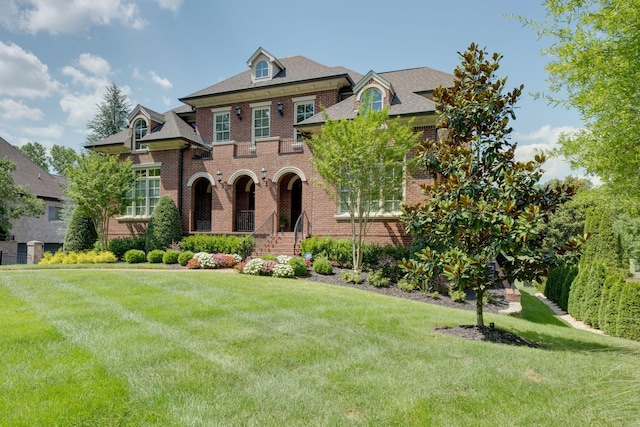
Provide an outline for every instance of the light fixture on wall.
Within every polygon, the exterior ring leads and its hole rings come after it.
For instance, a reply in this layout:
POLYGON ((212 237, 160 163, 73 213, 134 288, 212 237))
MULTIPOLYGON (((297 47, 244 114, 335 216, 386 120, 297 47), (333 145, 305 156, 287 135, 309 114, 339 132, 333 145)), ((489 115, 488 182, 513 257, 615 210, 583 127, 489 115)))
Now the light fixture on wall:
POLYGON ((219 170, 218 169, 216 173, 217 177, 217 180, 221 187, 222 188, 224 188, 224 182, 222 180, 222 172, 219 170))
POLYGON ((241 115, 241 107, 238 105, 235 106, 235 111, 238 119, 241 120, 242 120, 241 115))
POLYGON ((264 183, 265 187, 267 187, 268 186, 267 173, 266 169, 263 166, 261 169, 261 177, 264 183))
POLYGON ((280 115, 283 116, 283 103, 282 101, 278 101, 277 104, 277 109, 280 115))

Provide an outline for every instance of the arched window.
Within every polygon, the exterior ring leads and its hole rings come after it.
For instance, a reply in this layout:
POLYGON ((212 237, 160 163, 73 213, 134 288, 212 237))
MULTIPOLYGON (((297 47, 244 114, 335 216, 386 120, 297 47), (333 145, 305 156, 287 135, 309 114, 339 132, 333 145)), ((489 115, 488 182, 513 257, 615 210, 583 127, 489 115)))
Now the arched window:
POLYGON ((146 148, 143 144, 140 143, 140 139, 141 139, 147 134, 148 128, 147 123, 144 119, 140 118, 135 121, 134 126, 135 150, 140 150, 146 148))
POLYGON ((255 76, 256 79, 266 78, 269 77, 269 67, 266 61, 262 60, 256 65, 255 76))
POLYGON ((379 89, 375 88, 367 88, 362 94, 360 101, 365 103, 365 111, 381 111, 383 106, 382 93, 379 89))

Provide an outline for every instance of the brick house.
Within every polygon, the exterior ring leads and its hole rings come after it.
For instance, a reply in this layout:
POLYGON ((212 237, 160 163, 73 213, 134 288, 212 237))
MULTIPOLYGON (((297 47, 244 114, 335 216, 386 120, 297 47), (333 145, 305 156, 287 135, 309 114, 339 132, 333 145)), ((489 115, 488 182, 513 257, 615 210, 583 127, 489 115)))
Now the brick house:
POLYGON ((13 176, 15 185, 28 186, 31 192, 45 203, 45 211, 43 215, 36 217, 22 217, 11 221, 12 226, 9 235, 0 237, 0 249, 3 253, 1 264, 27 263, 27 243, 31 241, 43 242, 45 251, 55 252, 63 246, 66 224, 61 217, 64 195, 61 185, 65 183, 62 177, 52 175, 25 156, 15 147, 0 137, 0 158, 6 158, 17 166, 13 176))
MULTIPOLYGON (((350 236, 348 215, 340 211, 340 202, 329 198, 322 189, 313 183, 320 178, 310 165, 311 153, 304 139, 305 135, 320 132, 324 119, 320 109, 325 108, 329 119, 354 118, 363 94, 372 94, 372 108, 389 107, 389 115, 407 121, 413 117, 415 131, 426 137, 435 138, 435 104, 430 96, 435 87, 453 85, 453 75, 428 68, 419 68, 379 73, 371 71, 363 75, 340 66, 328 67, 301 56, 277 58, 260 47, 247 61, 247 70, 225 80, 181 98, 183 106, 161 114, 139 105, 129 115, 130 128, 86 147, 94 150, 133 159, 136 178, 131 206, 110 225, 111 238, 144 232, 148 218, 160 195, 170 195, 181 211, 183 233, 240 234, 274 234, 281 229, 286 239, 294 240, 312 234, 345 238, 350 236)), ((370 242, 398 244, 409 241, 398 219, 400 202, 415 203, 421 200, 419 184, 430 178, 426 176, 407 176, 403 187, 390 203, 384 202, 369 235, 370 242)))

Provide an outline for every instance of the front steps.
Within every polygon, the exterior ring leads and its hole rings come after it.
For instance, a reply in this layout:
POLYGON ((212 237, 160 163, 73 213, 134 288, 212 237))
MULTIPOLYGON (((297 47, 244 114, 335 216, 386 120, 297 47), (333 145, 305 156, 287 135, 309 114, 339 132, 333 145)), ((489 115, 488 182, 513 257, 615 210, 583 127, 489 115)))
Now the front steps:
POLYGON ((283 255, 294 256, 298 254, 299 250, 299 245, 294 249, 294 232, 279 232, 270 236, 261 246, 256 248, 250 258, 255 258, 268 253, 278 256, 279 255, 283 255))

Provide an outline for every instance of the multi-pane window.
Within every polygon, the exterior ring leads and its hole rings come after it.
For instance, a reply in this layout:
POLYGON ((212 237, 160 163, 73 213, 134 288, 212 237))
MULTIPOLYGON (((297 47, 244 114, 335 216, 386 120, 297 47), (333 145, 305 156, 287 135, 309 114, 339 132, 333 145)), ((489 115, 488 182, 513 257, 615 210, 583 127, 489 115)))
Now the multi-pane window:
MULTIPOLYGON (((314 115, 314 101, 308 102, 301 102, 295 104, 296 113, 295 118, 295 123, 299 123, 310 117, 314 115)), ((300 132, 296 131, 296 142, 302 142, 303 138, 300 132)))
POLYGON ((253 133, 254 139, 258 139, 268 137, 270 136, 270 110, 267 106, 267 108, 257 108, 253 110, 253 133))
POLYGON ((140 139, 142 139, 147 133, 148 128, 146 120, 140 118, 135 121, 134 125, 134 129, 135 149, 140 150, 146 148, 143 144, 140 143, 140 139))
MULTIPOLYGON (((364 211, 374 214, 383 213, 394 213, 400 211, 400 206, 403 201, 403 166, 398 166, 389 173, 387 179, 393 183, 393 187, 387 190, 387 194, 380 194, 381 198, 375 198, 364 202, 364 211)), ((339 213, 349 213, 350 193, 346 187, 341 188, 339 204, 339 213)))
POLYGON ((224 112, 222 113, 214 113, 214 142, 230 141, 230 112, 224 112))
POLYGON ((365 109, 367 111, 381 111, 383 106, 382 93, 379 89, 375 88, 370 88, 365 90, 361 98, 361 102, 366 102, 365 109))
POLYGON ((160 168, 154 167, 155 168, 134 169, 135 179, 132 191, 128 195, 132 202, 126 207, 126 216, 150 216, 160 197, 160 168))
POLYGON ((266 78, 269 77, 269 68, 268 63, 264 60, 262 60, 256 65, 255 76, 256 79, 266 78))

